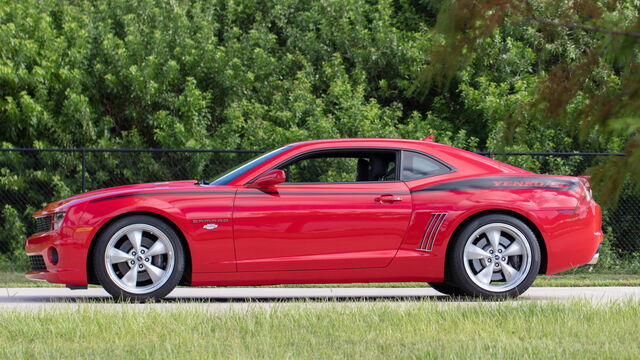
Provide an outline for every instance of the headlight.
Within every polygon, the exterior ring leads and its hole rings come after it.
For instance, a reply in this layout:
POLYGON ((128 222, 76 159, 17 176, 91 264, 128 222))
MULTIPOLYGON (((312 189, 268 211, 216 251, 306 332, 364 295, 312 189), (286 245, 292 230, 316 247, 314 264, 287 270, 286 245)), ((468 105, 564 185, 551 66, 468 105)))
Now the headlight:
POLYGON ((53 230, 57 230, 61 225, 63 221, 65 216, 65 212, 56 212, 52 217, 52 224, 53 230))

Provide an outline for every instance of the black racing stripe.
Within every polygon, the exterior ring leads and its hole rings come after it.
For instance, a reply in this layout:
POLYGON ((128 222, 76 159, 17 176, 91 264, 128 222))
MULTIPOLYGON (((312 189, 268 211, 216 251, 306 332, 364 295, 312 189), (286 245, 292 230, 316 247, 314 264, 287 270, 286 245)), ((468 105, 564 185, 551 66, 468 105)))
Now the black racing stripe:
POLYGON ((445 191, 491 189, 534 189, 557 190, 562 190, 567 191, 575 189, 579 185, 579 181, 570 179, 547 177, 535 177, 531 176, 527 177, 507 176, 502 177, 490 177, 460 180, 442 183, 412 191, 412 193, 422 192, 445 191))
POLYGON ((159 195, 179 195, 183 194, 194 195, 201 195, 224 194, 235 194, 235 191, 173 191, 171 192, 144 192, 123 194, 115 195, 93 200, 90 202, 97 202, 126 197, 148 196, 159 195))
POLYGON ((383 191, 375 192, 302 192, 280 191, 265 191, 259 190, 254 192, 238 192, 238 195, 259 195, 263 194, 276 195, 410 195, 410 192, 398 193, 391 193, 383 191))
MULTIPOLYGON (((238 195, 384 195, 407 195, 411 194, 407 192, 403 193, 387 193, 383 191, 377 192, 301 192, 279 191, 264 191, 255 189, 255 191, 246 192, 238 192, 238 195)), ((201 195, 224 194, 234 194, 237 192, 225 191, 176 191, 174 192, 145 192, 125 194, 116 195, 93 200, 90 202, 96 202, 127 197, 147 196, 166 195, 201 195)))

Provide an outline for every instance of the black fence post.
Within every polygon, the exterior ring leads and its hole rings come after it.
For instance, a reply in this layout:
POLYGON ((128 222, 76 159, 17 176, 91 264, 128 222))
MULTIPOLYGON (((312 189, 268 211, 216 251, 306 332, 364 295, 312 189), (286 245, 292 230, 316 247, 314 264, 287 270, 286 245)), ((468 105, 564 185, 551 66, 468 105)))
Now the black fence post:
POLYGON ((86 149, 84 148, 82 148, 82 165, 81 169, 82 173, 81 179, 82 177, 82 191, 83 193, 86 192, 86 179, 85 181, 86 175, 86 149))

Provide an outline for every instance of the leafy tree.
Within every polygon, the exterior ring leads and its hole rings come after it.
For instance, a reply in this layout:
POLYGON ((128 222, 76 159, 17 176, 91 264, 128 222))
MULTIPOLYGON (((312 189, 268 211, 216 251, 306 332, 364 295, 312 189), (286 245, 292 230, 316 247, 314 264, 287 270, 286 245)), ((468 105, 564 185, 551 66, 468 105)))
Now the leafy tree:
MULTIPOLYGON (((446 2, 440 12, 431 38, 433 46, 428 52, 427 64, 422 74, 422 85, 427 91, 433 87, 445 88, 462 77, 461 92, 480 113, 498 114, 503 120, 498 131, 502 136, 496 141, 512 149, 522 139, 531 138, 531 129, 538 127, 541 131, 532 131, 545 136, 541 139, 532 138, 544 148, 550 148, 548 143, 572 145, 574 138, 591 148, 622 149, 627 156, 614 159, 597 168, 593 182, 606 194, 619 195, 627 174, 636 179, 640 173, 640 7, 637 1, 559 1, 459 0, 446 2), (484 68, 493 68, 495 75, 478 72, 478 63, 493 62, 484 68), (470 73, 477 79, 475 87, 464 84, 470 73), (508 53, 517 53, 516 58, 509 58, 508 53), (500 46, 508 48, 501 51, 500 46)), ((640 182, 632 181, 636 188, 640 188, 640 182)))

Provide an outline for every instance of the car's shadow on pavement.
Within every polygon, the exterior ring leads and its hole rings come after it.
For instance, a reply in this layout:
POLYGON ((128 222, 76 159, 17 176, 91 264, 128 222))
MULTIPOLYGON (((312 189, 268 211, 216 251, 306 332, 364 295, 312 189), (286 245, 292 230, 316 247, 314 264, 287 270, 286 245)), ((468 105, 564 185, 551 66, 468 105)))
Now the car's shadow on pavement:
MULTIPOLYGON (((426 301, 445 302, 477 302, 477 299, 461 297, 452 297, 444 295, 435 295, 431 296, 286 296, 276 297, 272 296, 264 297, 260 296, 238 297, 168 297, 164 299, 155 301, 146 301, 142 304, 212 304, 235 303, 289 303, 312 302, 316 303, 335 302, 341 303, 346 302, 352 303, 363 302, 422 302, 426 301)), ((137 304, 131 301, 115 299, 108 296, 32 296, 16 295, 18 296, 1 297, 0 303, 28 303, 32 304, 36 303, 57 304, 81 303, 96 304, 137 304)))
POLYGON ((454 298, 445 295, 427 296, 388 296, 300 296, 262 297, 258 296, 252 297, 209 297, 205 298, 199 297, 170 297, 162 300, 162 302, 173 303, 246 303, 250 302, 263 303, 278 303, 311 302, 387 302, 410 301, 450 301, 454 298))

